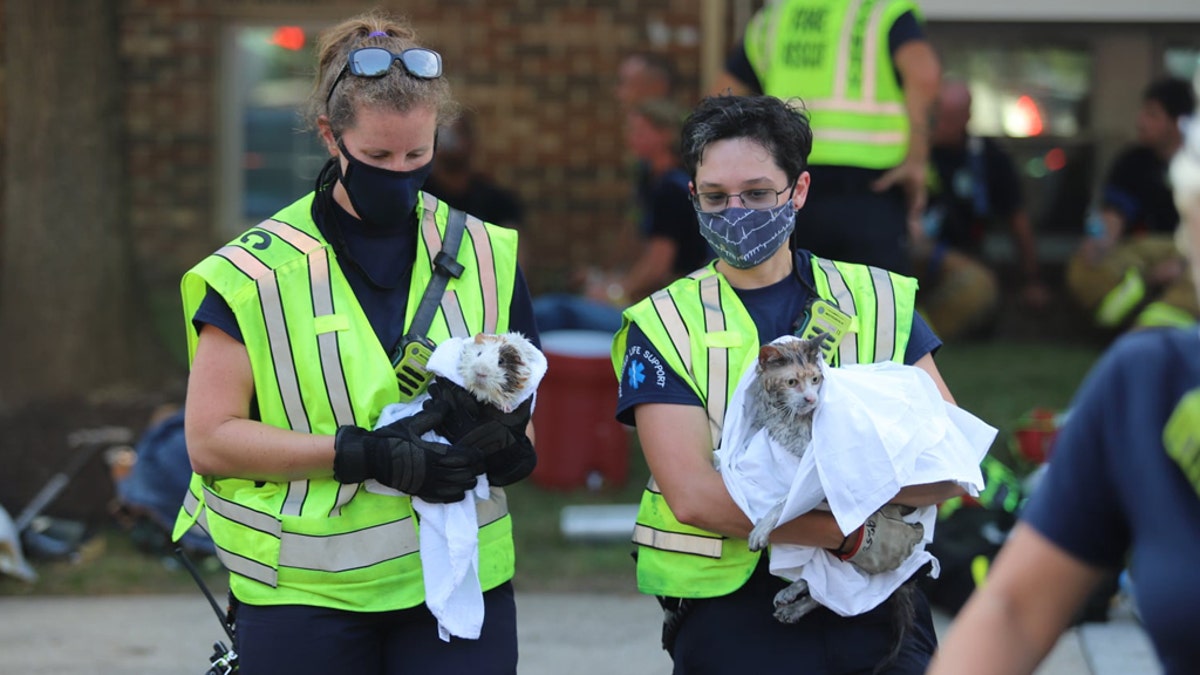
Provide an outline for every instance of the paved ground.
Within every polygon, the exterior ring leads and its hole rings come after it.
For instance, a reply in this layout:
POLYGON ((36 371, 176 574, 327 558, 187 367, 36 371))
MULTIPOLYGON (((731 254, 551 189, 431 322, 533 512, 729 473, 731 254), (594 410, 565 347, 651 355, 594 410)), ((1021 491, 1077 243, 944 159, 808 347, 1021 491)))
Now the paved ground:
MULTIPOLYGON (((45 675, 173 675, 205 672, 213 640, 225 638, 210 607, 199 593, 189 595, 67 598, 0 598, 0 674, 45 675)), ((523 675, 611 675, 660 675, 670 672, 670 661, 658 646, 660 616, 655 603, 641 596, 577 594, 518 593, 518 615, 521 644, 520 671, 523 675)), ((1088 624, 1065 635, 1037 675, 1139 675, 1159 672, 1150 647, 1138 624, 1121 612, 1107 624, 1088 624)), ((943 633, 950 622, 945 616, 938 616, 938 630, 943 633)))

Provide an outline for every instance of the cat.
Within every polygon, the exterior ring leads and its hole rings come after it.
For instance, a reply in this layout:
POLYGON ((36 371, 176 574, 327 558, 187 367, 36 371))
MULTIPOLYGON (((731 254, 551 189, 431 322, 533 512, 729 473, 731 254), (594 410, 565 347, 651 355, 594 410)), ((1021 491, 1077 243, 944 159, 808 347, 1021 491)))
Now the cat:
MULTIPOLYGON (((747 416, 752 429, 764 429, 773 441, 799 458, 803 456, 812 439, 812 421, 821 399, 821 389, 824 379, 822 368, 823 356, 820 348, 829 335, 822 333, 809 340, 789 336, 774 341, 760 349, 755 379, 748 385, 745 404, 747 416)), ((914 621, 914 581, 908 580, 888 600, 893 637, 891 650, 872 672, 879 673, 897 659, 914 621)), ((774 618, 783 623, 794 623, 820 605, 809 593, 807 582, 800 578, 779 591, 774 598, 774 618)), ((756 551, 767 548, 770 533, 778 526, 786 498, 776 503, 755 525, 749 537, 749 550, 756 551)))
POLYGON ((540 371, 544 372, 545 355, 518 331, 499 334, 478 334, 471 340, 463 340, 457 368, 465 388, 481 402, 493 405, 505 413, 512 412, 529 394, 530 378, 535 376, 535 365, 541 365, 540 371))
MULTIPOLYGON (((777 339, 760 349, 755 376, 748 386, 745 401, 745 413, 752 429, 764 429, 772 441, 797 457, 802 457, 811 442, 813 417, 820 401, 820 392, 824 379, 821 346, 829 336, 823 333, 807 340, 792 336, 777 339)), ((818 605, 809 595, 806 581, 798 580, 776 594, 775 601, 775 618, 784 623, 794 623, 818 605)), ((755 525, 749 537, 749 550, 756 551, 767 548, 770 534, 777 526, 786 501, 785 497, 778 501, 755 525)))

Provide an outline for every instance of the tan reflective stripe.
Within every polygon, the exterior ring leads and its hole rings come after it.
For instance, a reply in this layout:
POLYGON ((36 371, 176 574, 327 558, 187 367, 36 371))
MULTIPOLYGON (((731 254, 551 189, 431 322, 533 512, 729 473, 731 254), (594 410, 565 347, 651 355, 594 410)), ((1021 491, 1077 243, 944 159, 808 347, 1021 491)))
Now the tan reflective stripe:
POLYGON ((476 500, 476 511, 478 527, 483 527, 499 520, 508 514, 506 492, 501 488, 491 486, 488 500, 476 500))
POLYGON ((311 429, 298 382, 298 378, 282 303, 278 282, 274 275, 265 275, 257 279, 258 292, 279 392, 290 429, 307 433, 311 429))
POLYGON ((832 140, 873 145, 888 146, 903 142, 907 139, 907 135, 900 131, 868 131, 841 129, 827 129, 823 128, 820 132, 821 140, 832 140))
POLYGON ((857 16, 862 0, 852 0, 846 8, 840 34, 836 65, 833 94, 833 100, 845 100, 847 96, 847 87, 851 45, 853 31, 857 16))
POLYGON ((339 486, 335 503, 329 514, 331 516, 340 516, 342 508, 351 501, 351 499, 357 494, 358 488, 362 485, 359 483, 348 483, 339 486))
MULTIPOLYGON (((857 310, 853 297, 848 288, 842 275, 833 262, 827 259, 817 258, 819 266, 826 275, 830 289, 839 308, 852 316, 857 316, 857 310)), ((857 335, 853 332, 847 332, 839 347, 839 361, 841 365, 858 363, 858 356, 857 335)))
POLYGON ((682 362, 687 372, 694 378, 690 340, 686 326, 669 292, 664 289, 651 294, 651 301, 661 321, 669 336, 678 356, 682 362))
POLYGON ((447 290, 444 294, 441 303, 441 308, 449 329, 451 336, 458 337, 470 337, 470 332, 466 322, 465 316, 462 310, 455 291, 451 290, 447 290))
POLYGON ((905 113, 904 105, 899 102, 880 102, 872 100, 849 100, 816 99, 809 101, 805 101, 805 108, 811 111, 833 112, 840 113, 855 113, 899 115, 905 113))
POLYGON ((499 303, 495 263, 489 235, 483 222, 476 217, 468 215, 466 222, 466 228, 474 248, 483 302, 483 333, 497 333, 499 318, 499 303))
MULTIPOLYGON (((706 407, 708 412, 713 448, 719 448, 722 434, 723 420, 727 403, 729 368, 727 347, 706 347, 708 378, 706 407)), ((722 332, 726 330, 725 316, 721 305, 719 278, 716 274, 702 279, 699 285, 701 300, 705 315, 705 327, 707 332, 712 333, 722 332)))
POLYGON ((359 569, 412 554, 419 550, 418 538, 411 517, 360 530, 341 534, 322 536, 285 532, 280 540, 279 565, 317 571, 336 572, 359 569))
POLYGON ((304 504, 309 491, 309 482, 305 479, 297 479, 289 482, 287 492, 283 503, 280 508, 281 514, 291 516, 301 516, 304 504))
POLYGON ((876 99, 877 83, 877 63, 880 40, 879 32, 883 14, 888 4, 887 2, 877 2, 871 14, 864 42, 865 49, 864 60, 864 70, 862 78, 862 99, 866 101, 872 101, 876 99))
POLYGON ((307 254, 323 245, 321 241, 289 224, 269 219, 260 223, 256 227, 267 231, 279 237, 301 252, 307 254))
POLYGON ((214 254, 227 260, 250 279, 257 279, 271 272, 270 268, 248 251, 241 247, 235 246, 224 246, 214 254))
POLYGON ((635 524, 632 541, 637 544, 661 550, 702 556, 717 559, 721 558, 722 546, 722 539, 657 530, 641 524, 635 524))
MULTIPOLYGON (((339 426, 355 424, 355 418, 342 364, 338 342, 340 331, 329 331, 316 335, 324 381, 336 422, 339 426)), ((313 297, 314 316, 334 315, 333 294, 330 276, 330 264, 328 252, 322 249, 309 254, 310 283, 313 297)))
POLYGON ((271 515, 248 508, 237 503, 223 498, 210 491, 206 491, 205 498, 205 506, 228 520, 271 536, 278 537, 282 534, 282 528, 278 519, 271 515))
POLYGON ((876 309, 875 343, 873 361, 878 362, 892 360, 896 347, 897 320, 895 302, 895 293, 891 278, 887 271, 879 268, 869 267, 875 291, 876 309))
MULTIPOLYGON (((214 548, 218 559, 226 569, 230 571, 265 584, 273 588, 277 586, 277 571, 271 567, 234 553, 214 544, 214 548)), ((197 523, 205 532, 209 532, 206 514, 202 513, 197 523)))

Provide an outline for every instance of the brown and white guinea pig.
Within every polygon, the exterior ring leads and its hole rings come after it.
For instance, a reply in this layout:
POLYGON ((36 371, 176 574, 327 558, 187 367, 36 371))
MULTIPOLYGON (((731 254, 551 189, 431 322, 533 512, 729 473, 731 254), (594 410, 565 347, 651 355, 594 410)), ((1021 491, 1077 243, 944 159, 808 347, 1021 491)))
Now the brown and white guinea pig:
POLYGON ((506 412, 511 412, 527 395, 531 395, 530 380, 536 372, 544 372, 545 357, 528 339, 518 332, 496 334, 478 334, 472 339, 463 341, 457 370, 463 381, 463 386, 481 402, 489 403, 506 412), (539 371, 537 364, 543 364, 539 371))

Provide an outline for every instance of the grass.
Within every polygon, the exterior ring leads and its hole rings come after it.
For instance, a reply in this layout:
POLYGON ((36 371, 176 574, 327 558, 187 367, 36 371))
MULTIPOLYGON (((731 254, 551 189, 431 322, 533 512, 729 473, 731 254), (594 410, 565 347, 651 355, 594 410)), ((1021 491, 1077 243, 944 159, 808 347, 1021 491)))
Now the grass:
MULTIPOLYGON (((566 540, 560 532, 559 519, 563 506, 575 504, 636 504, 649 473, 634 441, 630 445, 629 477, 625 484, 601 490, 549 491, 528 481, 509 488, 509 503, 514 519, 518 572, 514 583, 519 590, 561 590, 634 591, 634 568, 630 553, 632 545, 626 541, 607 543, 579 543, 566 540)), ((1064 408, 1099 352, 1090 347, 994 342, 946 346, 937 357, 939 368, 960 406, 1001 430, 992 452, 1007 459, 1006 439, 1022 414, 1035 407, 1064 408)), ((203 602, 191 577, 169 556, 149 555, 135 547, 128 534, 114 526, 102 529, 87 545, 75 562, 35 563, 41 579, 31 586, 0 575, 0 595, 148 593, 167 592, 197 592, 197 602, 203 602)), ((225 592, 223 573, 210 565, 203 574, 211 590, 220 597, 225 592)))

